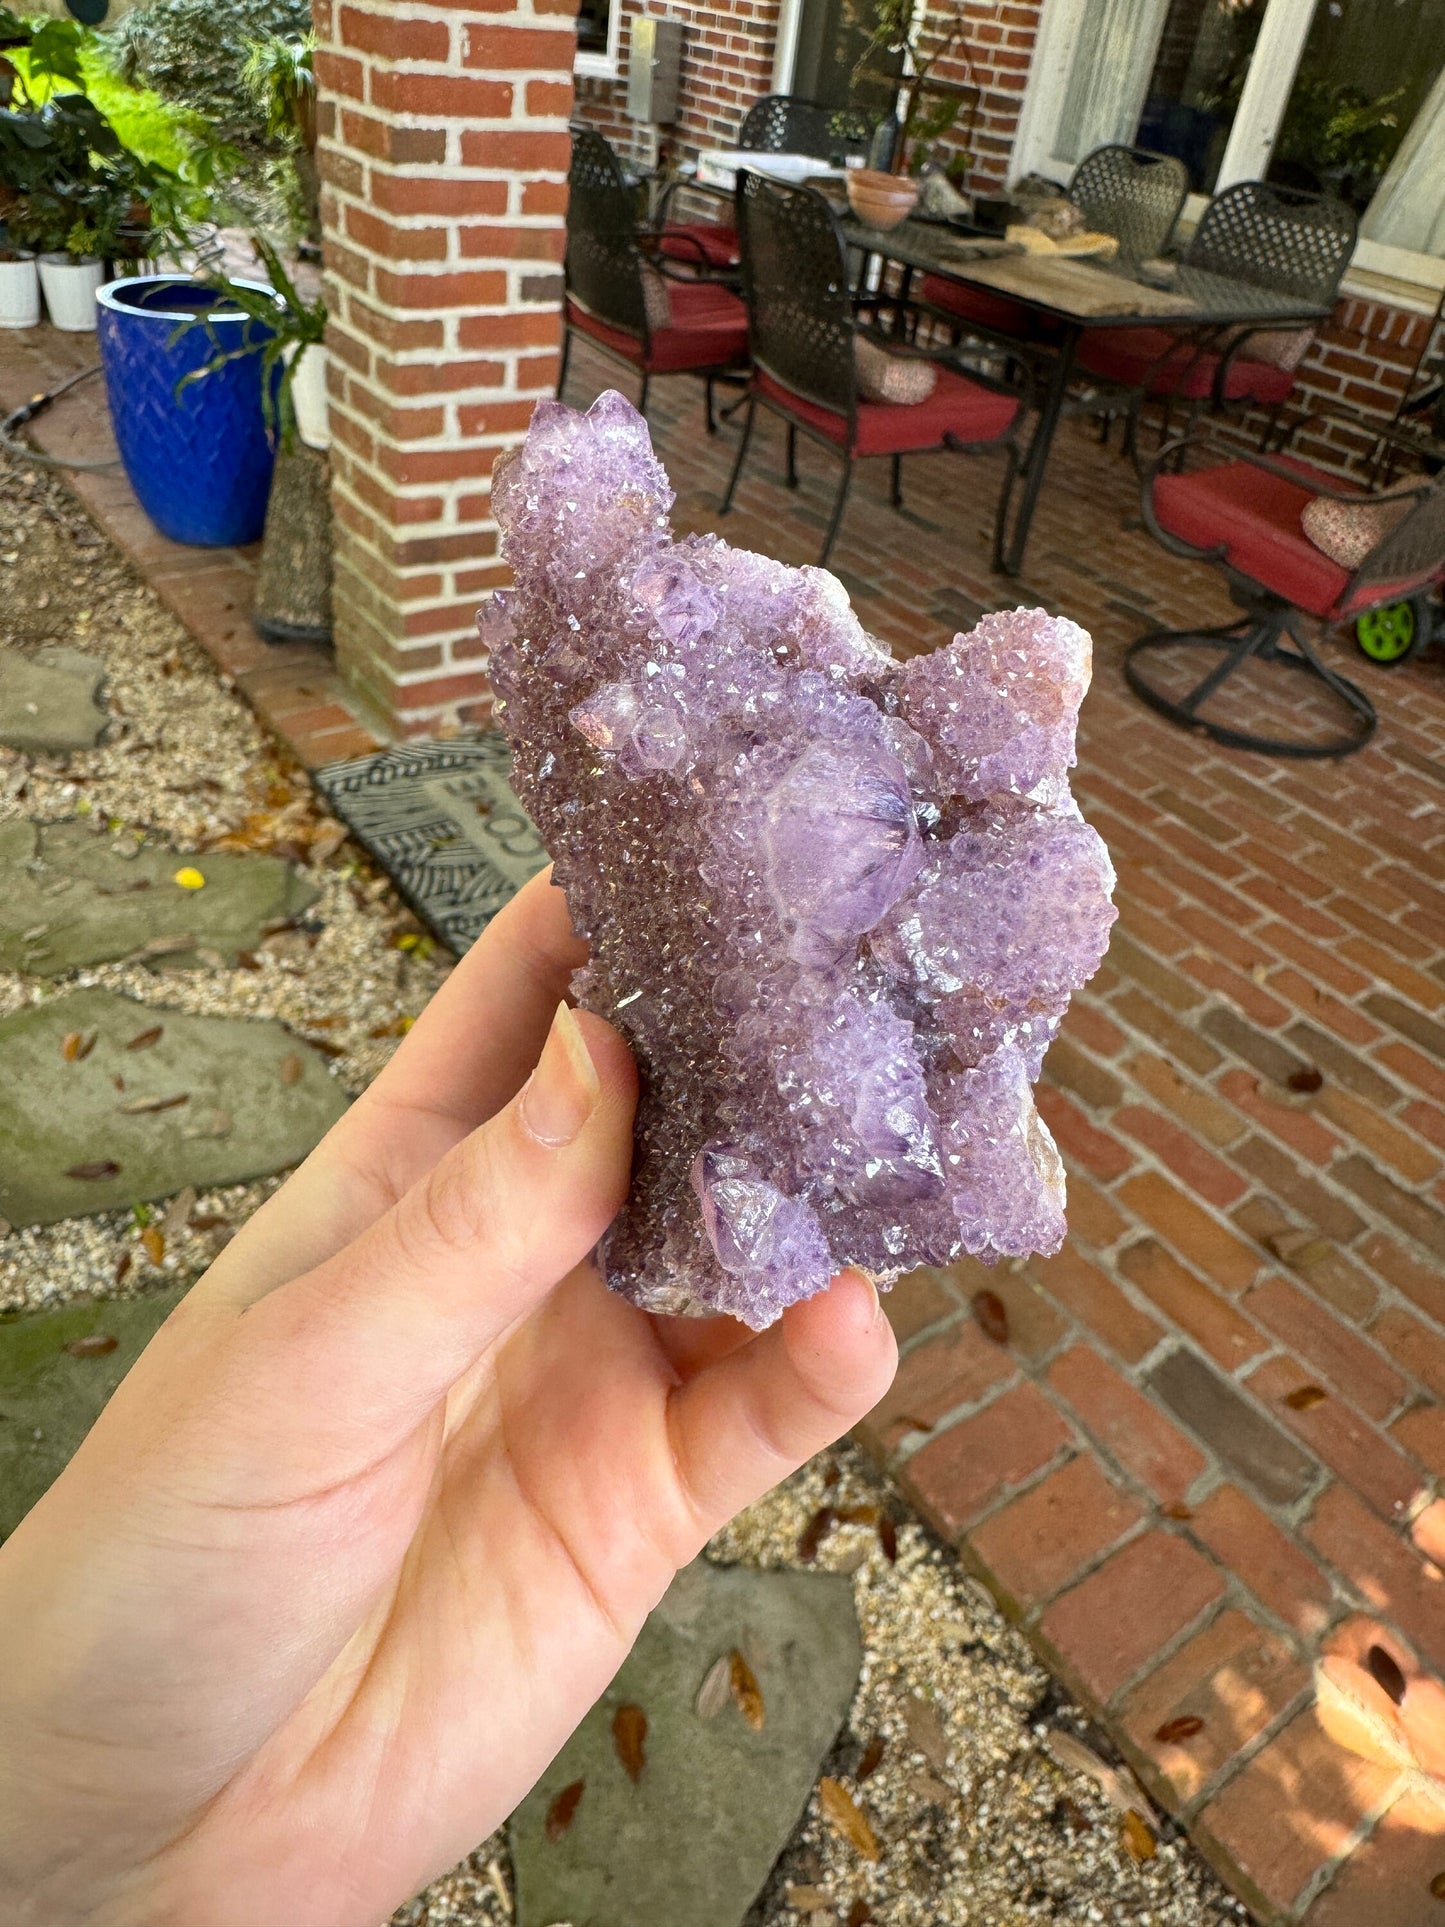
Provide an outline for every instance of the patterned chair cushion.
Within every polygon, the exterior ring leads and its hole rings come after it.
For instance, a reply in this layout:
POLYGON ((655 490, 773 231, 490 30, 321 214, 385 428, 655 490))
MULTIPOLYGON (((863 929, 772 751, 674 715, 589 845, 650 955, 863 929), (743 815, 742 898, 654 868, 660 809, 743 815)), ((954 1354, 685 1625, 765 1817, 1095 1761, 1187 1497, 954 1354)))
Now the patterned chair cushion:
POLYGON ((1301 511, 1301 527, 1312 544, 1339 565, 1353 573, 1377 545, 1408 513, 1415 496, 1397 493, 1354 502, 1320 496, 1312 498, 1301 511))
POLYGON ((645 261, 642 266, 642 284, 644 308, 650 332, 658 332, 670 326, 672 319, 672 305, 668 279, 655 267, 645 261))
POLYGON ((866 402, 914 405, 926 401, 933 395, 938 379, 938 366, 925 358, 893 354, 875 342, 861 336, 855 338, 854 353, 859 395, 866 402))
POLYGON ((1315 333, 1311 327, 1289 330, 1270 330, 1253 333, 1246 340, 1241 351, 1248 359, 1265 363, 1290 373, 1296 370, 1315 339, 1315 333))

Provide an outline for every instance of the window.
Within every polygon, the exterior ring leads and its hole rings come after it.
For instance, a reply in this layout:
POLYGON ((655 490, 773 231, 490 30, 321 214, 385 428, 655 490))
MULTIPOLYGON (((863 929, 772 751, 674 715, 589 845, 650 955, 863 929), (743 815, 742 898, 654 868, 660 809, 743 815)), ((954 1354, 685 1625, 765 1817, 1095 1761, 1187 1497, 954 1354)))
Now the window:
POLYGON ((1262 177, 1343 197, 1361 217, 1356 265, 1433 287, 1445 286, 1445 0, 1052 0, 1046 8, 1014 159, 1014 175, 1037 171, 1062 180, 1086 153, 1113 140, 1175 154, 1187 164, 1196 197, 1241 180, 1262 177))
POLYGON ((619 68, 619 41, 621 18, 621 0, 580 0, 577 22, 577 51, 573 69, 579 76, 612 79, 618 78, 619 68))

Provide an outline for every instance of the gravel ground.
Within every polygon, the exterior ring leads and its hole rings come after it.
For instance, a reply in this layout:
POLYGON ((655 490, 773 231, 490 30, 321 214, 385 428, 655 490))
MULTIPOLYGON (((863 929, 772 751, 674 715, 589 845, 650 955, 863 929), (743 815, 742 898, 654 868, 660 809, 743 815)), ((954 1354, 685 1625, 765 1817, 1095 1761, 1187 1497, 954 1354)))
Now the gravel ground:
MULTIPOLYGON (((807 1563, 852 1573, 867 1655, 851 1720, 825 1770, 856 1801, 880 1849, 870 1862, 821 1813, 817 1797, 747 1924, 751 1927, 1016 1927, 1038 1921, 1158 1927, 1222 1927, 1245 1918, 1183 1838, 1105 1764, 1112 1756, 952 1557, 915 1524, 862 1456, 847 1449, 823 1456, 719 1535, 712 1556, 769 1567, 807 1563), (864 1514, 808 1545, 809 1525, 823 1505, 864 1514), (883 1515, 896 1519, 896 1561, 884 1549, 883 1515), (1135 1802, 1147 1829, 1125 1819, 1135 1802)), ((206 967, 163 973, 133 964, 106 965, 51 984, 0 972, 0 1015, 82 983, 115 987, 145 1002, 204 1013, 277 1016, 326 1051, 348 1092, 363 1089, 447 972, 387 885, 312 807, 308 788, 198 648, 135 578, 54 478, 0 459, 0 640, 25 650, 65 640, 105 658, 113 728, 100 748, 59 761, 0 750, 0 819, 22 814, 40 822, 87 813, 103 834, 162 838, 191 851, 227 835, 298 858, 321 894, 303 929, 280 932, 258 946, 255 970, 206 967)), ((123 1211, 0 1236, 0 1311, 117 1292, 194 1279, 277 1180, 205 1194, 193 1209, 203 1228, 168 1217, 161 1266, 147 1257, 132 1215, 123 1211)), ((509 1860, 500 1834, 394 1916, 394 1927, 506 1927, 512 1916, 509 1860)))

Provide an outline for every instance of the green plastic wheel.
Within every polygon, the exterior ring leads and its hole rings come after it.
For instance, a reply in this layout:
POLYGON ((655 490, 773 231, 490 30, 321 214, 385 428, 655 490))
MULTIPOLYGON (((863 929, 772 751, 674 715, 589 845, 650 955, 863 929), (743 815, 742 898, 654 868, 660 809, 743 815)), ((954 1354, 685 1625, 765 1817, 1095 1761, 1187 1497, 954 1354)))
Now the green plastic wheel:
POLYGON ((1380 666, 1395 666, 1406 660, 1417 648, 1425 631, 1424 613, 1413 599, 1396 603, 1380 606, 1359 616, 1355 624, 1355 637, 1358 648, 1370 660, 1380 666))

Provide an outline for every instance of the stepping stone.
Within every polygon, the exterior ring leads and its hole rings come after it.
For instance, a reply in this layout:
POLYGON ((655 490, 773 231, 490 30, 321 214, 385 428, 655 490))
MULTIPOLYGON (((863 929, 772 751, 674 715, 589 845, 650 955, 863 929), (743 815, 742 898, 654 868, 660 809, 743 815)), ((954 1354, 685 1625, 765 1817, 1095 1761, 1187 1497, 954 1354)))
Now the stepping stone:
POLYGON ((65 1466, 129 1368, 184 1291, 174 1288, 131 1301, 92 1301, 56 1310, 0 1319, 0 1541, 7 1537, 65 1466))
POLYGON ((18 820, 0 825, 0 873, 6 880, 0 899, 0 968, 50 978, 83 966, 141 955, 170 967, 195 964, 197 948, 209 948, 233 965, 238 951, 256 946, 269 924, 292 918, 314 901, 317 892, 279 858, 253 854, 213 852, 188 857, 172 849, 99 834, 80 818, 42 826, 18 820), (184 870, 201 874, 204 887, 187 889, 174 880, 184 870))
POLYGON ((739 1927, 799 1820, 847 1712, 860 1674, 861 1646, 850 1581, 841 1575, 714 1567, 700 1560, 680 1574, 648 1622, 618 1676, 509 1823, 520 1927, 739 1927), (749 1660, 762 1693, 765 1724, 754 1732, 731 1700, 710 1720, 695 1710, 699 1689, 717 1659, 736 1648, 749 1660), (619 1707, 631 1705, 646 1714, 645 1764, 635 1785, 620 1760, 612 1726, 619 1707), (554 1802, 579 1781, 585 1787, 564 1832, 554 1802))
POLYGON ((202 1189, 265 1176, 299 1162, 345 1110, 348 1099, 320 1054, 274 1021, 194 1016, 143 1004, 107 990, 88 989, 27 1008, 0 1022, 0 1216, 20 1225, 40 1224, 168 1196, 190 1184, 202 1189), (73 1035, 84 1054, 65 1055, 65 1040, 73 1035))
POLYGON ((333 810, 386 872, 417 917, 456 954, 463 953, 510 898, 549 860, 543 844, 509 784, 511 757, 505 738, 494 731, 440 741, 415 743, 324 767, 313 778, 333 810))
POLYGON ((97 697, 105 673, 103 662, 68 648, 50 648, 29 656, 0 646, 0 745, 27 751, 55 752, 94 746, 106 724, 107 716, 97 697))

